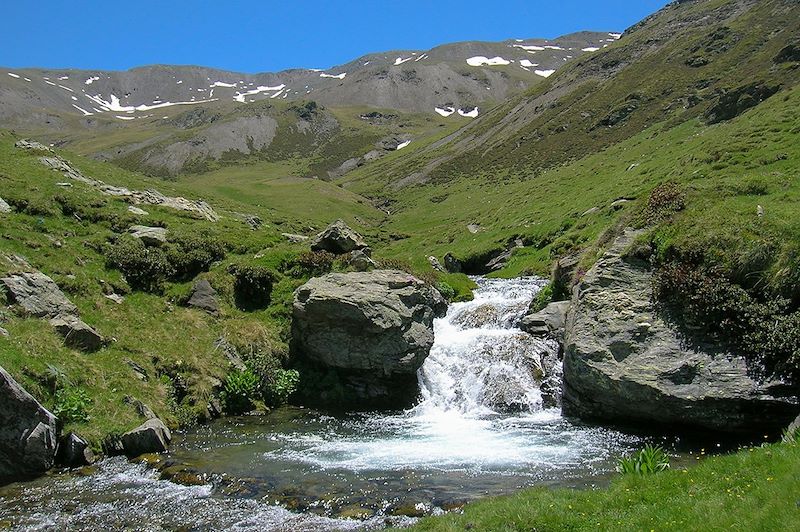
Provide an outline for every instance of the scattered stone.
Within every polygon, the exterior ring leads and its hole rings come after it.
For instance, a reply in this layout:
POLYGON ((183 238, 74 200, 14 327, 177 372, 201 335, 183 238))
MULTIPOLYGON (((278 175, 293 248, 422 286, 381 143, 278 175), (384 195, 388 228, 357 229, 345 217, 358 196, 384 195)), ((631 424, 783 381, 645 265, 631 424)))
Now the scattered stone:
POLYGON ((56 185, 62 187, 68 188, 73 186, 73 184, 68 182, 57 182, 56 185))
POLYGON ((43 473, 53 466, 57 445, 56 417, 40 404, 11 377, 4 369, 0 367, 0 430, 0 479, 7 480, 28 477, 43 473))
POLYGON ((137 399, 133 397, 129 396, 125 396, 124 401, 127 404, 133 406, 138 415, 148 420, 157 419, 159 418, 156 415, 148 405, 137 399))
POLYGON ((434 270, 441 272, 446 272, 446 270, 435 256, 428 256, 428 260, 434 270))
POLYGON ((121 440, 124 453, 130 458, 134 458, 143 454, 166 452, 171 439, 171 434, 169 430, 160 419, 150 419, 138 427, 122 435, 121 440))
POLYGON ((630 200, 623 198, 622 198, 612 202, 610 205, 612 209, 617 210, 619 210, 623 208, 626 204, 630 202, 630 200))
POLYGON ((8 331, 5 329, 1 327, 0 328, 0 337, 8 337, 10 336, 8 331))
POLYGON ((467 230, 472 234, 476 234, 481 231, 482 227, 478 224, 468 224, 467 226, 467 230))
POLYGON ((69 347, 89 352, 95 351, 101 348, 104 342, 103 337, 96 331, 76 316, 65 314, 60 316, 50 319, 50 324, 54 327, 57 332, 63 336, 65 340, 65 344, 69 347))
POLYGON ((307 236, 289 233, 282 233, 282 236, 292 243, 301 243, 306 241, 310 238, 307 236))
POLYGON ((460 273, 462 270, 462 266, 461 261, 456 258, 452 253, 448 252, 444 257, 444 266, 447 271, 451 273, 460 273))
POLYGON ((763 206, 759 205, 757 207, 757 216, 759 217, 763 217, 764 215, 764 210, 763 206))
POLYGON ((83 467, 91 464, 95 462, 96 458, 87 441, 73 432, 68 433, 59 443, 56 460, 60 465, 71 468, 83 467))
POLYGON ((21 139, 15 143, 15 148, 36 151, 41 151, 48 152, 52 153, 52 149, 39 142, 26 139, 21 139))
POLYGON ((639 166, 640 166, 640 163, 633 163, 627 167, 626 171, 630 171, 634 169, 639 166))
POLYGON ((595 213, 599 211, 600 209, 597 207, 592 207, 581 214, 581 217, 584 217, 595 213))
POLYGON ((311 242, 311 249, 315 251, 327 251, 336 254, 341 254, 348 253, 354 250, 368 247, 361 236, 347 225, 344 221, 340 219, 331 224, 311 242))
POLYGON ((362 249, 358 249, 350 252, 349 261, 350 265, 357 271, 362 272, 368 271, 377 267, 377 265, 371 257, 370 258, 369 248, 364 248, 362 249))
POLYGON ((258 230, 261 226, 263 222, 258 216, 250 214, 242 213, 233 213, 233 215, 241 220, 246 224, 253 230, 258 230))
POLYGON ((523 247, 523 242, 517 238, 507 250, 494 257, 485 265, 485 269, 490 272, 502 269, 510 259, 515 249, 523 247))
POLYGON ((0 199, 0 214, 8 214, 12 212, 12 208, 11 207, 6 201, 1 198, 0 199))
POLYGON ((167 229, 162 227, 153 227, 137 225, 129 227, 128 231, 133 237, 141 240, 146 246, 159 246, 167 242, 167 229))
POLYGON ((132 360, 126 358, 125 362, 134 372, 139 380, 146 382, 150 379, 146 370, 146 369, 141 366, 132 360))
POLYGON ((104 297, 119 305, 123 303, 124 301, 124 297, 119 295, 115 293, 110 293, 112 294, 104 294, 104 297))
MULTIPOLYGON (((368 273, 335 273, 312 279, 296 291, 293 306, 293 348, 297 356, 326 372, 334 371, 347 391, 347 396, 341 401, 353 407, 368 408, 379 406, 402 407, 411 403, 418 392, 416 372, 427 357, 433 342, 433 320, 446 312, 447 304, 436 290, 408 274, 400 271, 376 270, 368 273)), ((327 390, 318 390, 320 401, 329 402, 333 398, 326 396, 327 390)))
POLYGON ((200 279, 194 283, 190 297, 187 303, 188 306, 203 310, 214 316, 219 315, 219 303, 217 297, 217 292, 206 279, 200 279))
POLYGON ((625 251, 640 233, 628 229, 584 276, 575 289, 566 324, 564 355, 563 407, 565 414, 602 421, 650 423, 660 426, 674 425, 729 432, 769 431, 785 427, 797 414, 797 401, 783 383, 757 380, 751 373, 744 359, 715 351, 711 345, 687 346, 685 338, 656 312, 652 298, 652 274, 648 261, 625 255, 625 251))
POLYGON ((128 212, 135 215, 140 216, 146 216, 150 214, 146 211, 142 209, 132 205, 129 205, 127 208, 128 212))
POLYGON ((548 304, 545 308, 538 312, 526 315, 519 323, 519 328, 528 333, 534 336, 541 337, 549 337, 554 339, 563 341, 564 329, 566 321, 566 315, 570 305, 570 301, 561 301, 548 304))
POLYGON ((52 279, 40 272, 27 272, 13 275, 0 279, 0 284, 4 286, 10 297, 11 302, 18 304, 28 315, 41 318, 52 318, 62 315, 77 315, 77 307, 70 302, 52 279))

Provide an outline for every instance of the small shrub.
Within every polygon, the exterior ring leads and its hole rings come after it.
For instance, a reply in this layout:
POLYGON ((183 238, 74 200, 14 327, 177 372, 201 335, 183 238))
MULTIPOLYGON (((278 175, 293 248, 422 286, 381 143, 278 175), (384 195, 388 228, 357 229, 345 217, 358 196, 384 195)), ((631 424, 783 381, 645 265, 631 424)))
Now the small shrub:
POLYGON ((647 475, 656 473, 667 470, 670 466, 669 458, 665 451, 659 446, 653 446, 648 443, 644 448, 630 456, 620 458, 617 465, 617 470, 621 475, 630 474, 647 475))
POLYGON ((326 251, 308 251, 300 254, 288 263, 287 272, 294 277, 299 278, 309 276, 323 275, 332 271, 336 255, 326 251))
POLYGON ((412 274, 414 274, 413 268, 410 262, 405 260, 399 259, 382 259, 377 261, 376 261, 378 269, 391 270, 397 270, 412 274))
POLYGON ((250 411, 253 407, 253 401, 257 398, 259 381, 258 376, 248 369, 242 370, 235 370, 228 374, 221 393, 220 398, 223 404, 223 408, 227 414, 238 415, 250 411))
POLYGON ((74 423, 85 422, 89 420, 89 416, 87 410, 92 401, 84 389, 76 387, 60 388, 56 392, 53 413, 62 423, 74 423))
POLYGON ((234 297, 237 307, 244 310, 253 310, 265 308, 269 305, 273 285, 276 279, 274 273, 269 269, 263 266, 235 264, 229 267, 228 270, 234 277, 234 297))
POLYGON ((438 290, 442 297, 448 301, 454 301, 458 294, 456 290, 448 283, 444 281, 439 281, 433 286, 438 290))
POLYGON ((736 192, 741 195, 756 196, 761 196, 769 194, 769 186, 765 180, 758 178, 751 178, 746 181, 737 188, 736 192))
POLYGON ((536 312, 542 310, 553 301, 554 293, 554 286, 552 281, 540 289, 531 305, 531 311, 536 312))
POLYGON ((268 385, 264 399, 265 403, 269 406, 280 406, 286 404, 291 396, 296 391, 301 376, 297 370, 289 369, 278 369, 273 372, 271 381, 268 385))
POLYGON ((168 259, 167 255, 161 248, 147 247, 139 240, 128 236, 123 236, 110 246, 106 253, 106 262, 108 267, 117 269, 123 274, 128 284, 134 289, 150 292, 161 292, 165 280, 173 274, 174 270, 168 259))
POLYGON ((678 183, 668 182, 659 185, 654 188, 649 196, 647 204, 641 216, 644 223, 649 224, 654 224, 667 219, 685 208, 686 204, 686 197, 678 183))

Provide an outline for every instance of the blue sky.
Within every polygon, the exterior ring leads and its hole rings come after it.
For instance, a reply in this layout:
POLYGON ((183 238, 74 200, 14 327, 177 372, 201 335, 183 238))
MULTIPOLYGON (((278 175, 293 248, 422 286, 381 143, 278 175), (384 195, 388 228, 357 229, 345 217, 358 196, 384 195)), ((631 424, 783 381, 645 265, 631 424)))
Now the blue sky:
POLYGON ((195 64, 245 72, 278 71, 290 67, 325 68, 346 62, 366 53, 396 49, 427 49, 439 44, 467 40, 503 40, 511 38, 552 37, 584 29, 619 32, 665 5, 668 0, 453 0, 325 1, 321 0, 291 1, 136 1, 120 2, 46 0, 35 2, 7 1, 2 9, 2 30, 0 34, 0 65, 11 67, 29 66, 119 70, 147 64, 195 64))

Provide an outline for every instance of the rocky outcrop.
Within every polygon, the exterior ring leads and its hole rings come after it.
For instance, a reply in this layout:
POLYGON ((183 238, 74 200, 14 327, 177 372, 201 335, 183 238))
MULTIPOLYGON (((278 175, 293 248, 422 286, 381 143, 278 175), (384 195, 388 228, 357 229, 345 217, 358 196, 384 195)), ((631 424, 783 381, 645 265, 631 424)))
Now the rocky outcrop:
POLYGON ((65 344, 71 347, 88 351, 94 351, 103 346, 103 339, 101 335, 78 317, 78 308, 70 302, 52 279, 40 272, 26 272, 7 276, 0 279, 0 283, 6 290, 11 301, 19 306, 23 314, 35 317, 49 319, 51 324, 65 339, 65 344))
MULTIPOLYGON (((408 405, 418 393, 416 372, 428 355, 433 342, 433 319, 446 313, 446 304, 436 290, 402 271, 376 270, 371 272, 336 273, 312 279, 296 291, 293 306, 293 349, 299 358, 319 370, 334 373, 343 386, 345 396, 337 399, 351 407, 400 407, 408 405)), ((320 390, 322 402, 333 400, 325 396, 326 390, 320 390)))
POLYGON ((62 173, 65 177, 88 185, 97 188, 102 194, 124 198, 134 204, 157 205, 177 210, 189 212, 211 221, 219 221, 219 216, 207 202, 200 200, 191 200, 181 197, 168 197, 155 190, 138 191, 106 184, 105 182, 86 176, 65 159, 57 155, 39 157, 40 162, 48 168, 62 173))
POLYGON ((104 342, 103 337, 96 331, 76 316, 65 314, 51 319, 50 323, 59 334, 64 337, 65 345, 72 348, 90 352, 96 351, 102 347, 104 342))
POLYGON ((462 264, 460 260, 456 258, 453 254, 448 252, 443 258, 444 262, 444 266, 447 271, 451 273, 460 273, 462 270, 462 264))
POLYGON ((71 431, 69 434, 62 438, 59 444, 56 460, 59 465, 72 468, 93 464, 96 458, 91 448, 86 440, 71 431))
POLYGON ((446 273, 446 271, 439 261, 435 256, 428 256, 427 259, 431 266, 434 270, 439 272, 446 273))
POLYGON ((214 316, 219 315, 219 304, 216 291, 206 279, 200 279, 194 283, 190 297, 186 305, 203 310, 214 316))
POLYGON ((0 481, 34 476, 42 473, 53 467, 57 444, 56 418, 40 404, 11 377, 4 369, 0 366, 0 481))
POLYGON ((167 241, 167 229, 160 227, 153 227, 138 225, 133 225, 128 230, 131 236, 140 240, 147 246, 159 246, 165 244, 167 241))
POLYGON ((570 301, 561 301, 548 304, 545 308, 537 312, 528 314, 520 320, 519 328, 531 335, 539 337, 549 337, 561 341, 563 340, 564 329, 566 320, 566 315, 570 305, 570 301))
POLYGON ((652 300, 651 273, 647 262, 624 256, 624 252, 638 234, 628 230, 585 275, 575 289, 572 304, 567 318, 564 363, 563 406, 565 414, 591 419, 625 423, 649 423, 659 427, 670 425, 730 432, 751 432, 784 428, 797 413, 797 400, 780 395, 780 383, 761 382, 751 377, 744 359, 706 349, 688 348, 677 331, 656 312, 652 300))
POLYGON ((123 450, 125 455, 131 458, 139 456, 143 454, 165 452, 171 440, 171 434, 169 430, 159 418, 149 419, 138 427, 122 435, 121 440, 123 450))
POLYGON ((349 253, 349 263, 356 271, 363 272, 376 268, 377 266, 376 262, 370 257, 369 248, 364 248, 362 249, 357 249, 349 253))
POLYGON ((367 247, 367 245, 359 234, 352 229, 342 220, 337 220, 328 226, 323 232, 316 236, 311 245, 311 249, 315 251, 327 251, 336 254, 345 254, 357 249, 362 249, 367 247))
POLYGON ((53 318, 64 314, 73 315, 77 314, 77 307, 70 302, 52 279, 40 272, 27 272, 11 275, 0 279, 0 283, 4 286, 10 297, 11 302, 16 303, 28 315, 40 318, 53 318))

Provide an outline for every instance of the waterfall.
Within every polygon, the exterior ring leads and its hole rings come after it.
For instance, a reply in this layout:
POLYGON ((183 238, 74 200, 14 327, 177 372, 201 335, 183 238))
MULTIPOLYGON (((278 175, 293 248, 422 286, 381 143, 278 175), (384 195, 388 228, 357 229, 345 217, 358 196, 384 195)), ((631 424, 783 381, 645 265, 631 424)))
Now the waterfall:
POLYGON ((434 322, 435 340, 430 354, 418 374, 422 399, 411 413, 422 417, 446 412, 472 418, 479 418, 510 412, 533 413, 540 411, 546 406, 558 406, 554 403, 560 383, 561 366, 557 354, 557 345, 553 340, 536 339, 514 326, 526 312, 532 299, 547 281, 538 278, 500 279, 478 278, 473 301, 452 304, 445 317, 434 322))

